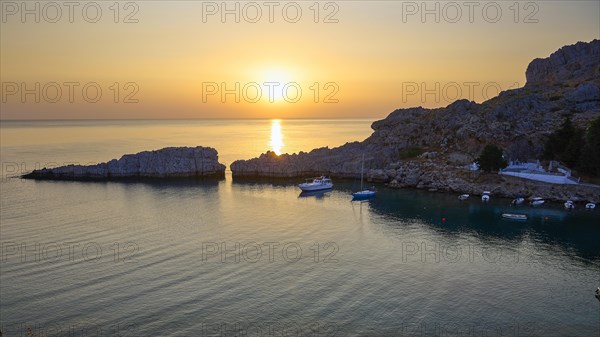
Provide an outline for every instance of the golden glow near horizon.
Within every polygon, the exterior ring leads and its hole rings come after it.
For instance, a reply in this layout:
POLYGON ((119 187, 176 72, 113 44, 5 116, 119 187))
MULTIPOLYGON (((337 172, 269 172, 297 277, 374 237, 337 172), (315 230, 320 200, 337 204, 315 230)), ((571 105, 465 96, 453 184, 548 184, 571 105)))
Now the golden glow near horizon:
POLYGON ((284 147, 282 131, 281 126, 281 120, 271 120, 271 135, 269 144, 271 151, 278 155, 282 155, 282 148, 284 147))
POLYGON ((396 108, 419 106, 440 107, 462 98, 480 102, 496 95, 499 91, 524 85, 526 67, 532 59, 547 56, 562 46, 599 38, 600 5, 598 1, 471 2, 431 1, 249 2, 239 1, 217 2, 195 1, 87 2, 1 1, 0 58, 2 89, 0 119, 218 118, 382 118, 396 108))

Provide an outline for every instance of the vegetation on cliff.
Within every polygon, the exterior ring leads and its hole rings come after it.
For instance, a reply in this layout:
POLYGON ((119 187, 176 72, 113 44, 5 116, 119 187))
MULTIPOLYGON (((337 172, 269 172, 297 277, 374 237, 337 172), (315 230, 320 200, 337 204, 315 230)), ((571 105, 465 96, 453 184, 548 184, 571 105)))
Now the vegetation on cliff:
POLYGON ((586 142, 583 148, 582 153, 581 160, 579 168, 584 172, 586 172, 596 176, 600 176, 600 118, 597 118, 591 125, 588 129, 586 135, 585 140, 586 142))
POLYGON ((560 161, 569 167, 587 175, 596 176, 600 175, 600 117, 595 119, 590 125, 587 130, 574 126, 570 118, 568 116, 563 122, 560 128, 551 133, 546 141, 542 158, 544 159, 560 161))
POLYGON ((486 172, 494 172, 507 166, 507 162, 504 158, 502 149, 497 146, 492 144, 487 144, 484 148, 480 156, 476 160, 477 164, 479 165, 480 169, 486 172))

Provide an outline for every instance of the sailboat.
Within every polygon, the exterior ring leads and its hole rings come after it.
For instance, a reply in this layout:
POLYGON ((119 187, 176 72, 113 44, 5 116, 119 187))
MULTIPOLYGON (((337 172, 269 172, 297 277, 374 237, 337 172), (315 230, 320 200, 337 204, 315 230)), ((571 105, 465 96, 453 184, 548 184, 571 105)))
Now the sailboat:
POLYGON ((352 194, 354 200, 355 199, 365 199, 370 198, 375 196, 376 192, 374 189, 363 189, 364 161, 364 153, 362 157, 361 172, 361 190, 352 194))

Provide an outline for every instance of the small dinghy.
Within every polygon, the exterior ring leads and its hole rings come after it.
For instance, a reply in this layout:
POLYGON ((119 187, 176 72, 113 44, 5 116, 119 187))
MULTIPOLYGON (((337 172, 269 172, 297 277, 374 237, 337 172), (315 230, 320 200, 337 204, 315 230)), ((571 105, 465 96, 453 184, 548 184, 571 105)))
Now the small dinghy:
POLYGON ((481 198, 482 202, 488 202, 490 200, 490 196, 491 192, 489 191, 483 191, 481 198))
POLYGON ((459 196, 458 199, 461 200, 466 200, 468 199, 470 195, 468 194, 463 194, 459 196))
POLYGON ((533 206, 537 206, 541 205, 545 203, 545 200, 543 198, 539 197, 532 197, 531 200, 531 205, 533 206))
POLYGON ((595 209, 596 205, 595 203, 589 202, 591 203, 587 203, 585 207, 587 208, 585 209, 591 210, 595 209))
POLYGON ((570 200, 569 200, 564 203, 564 208, 568 210, 570 210, 574 209, 574 202, 570 200))
POLYGON ((522 197, 518 197, 514 199, 513 199, 511 203, 513 205, 517 205, 524 204, 522 203, 526 200, 522 197))
POLYGON ((595 292, 595 296, 599 301, 600 299, 600 287, 598 287, 595 292))
POLYGON ((522 221, 527 220, 527 215, 523 214, 517 214, 507 213, 503 213, 502 216, 504 219, 522 221))

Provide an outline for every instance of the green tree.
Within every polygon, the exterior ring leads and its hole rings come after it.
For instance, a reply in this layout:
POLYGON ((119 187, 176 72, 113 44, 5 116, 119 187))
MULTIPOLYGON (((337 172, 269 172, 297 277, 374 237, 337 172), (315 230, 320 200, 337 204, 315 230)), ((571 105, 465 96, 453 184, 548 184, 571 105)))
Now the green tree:
POLYGON ((560 128, 552 133, 548 138, 544 146, 543 159, 554 160, 560 160, 559 157, 563 156, 569 144, 574 136, 577 132, 576 128, 573 125, 569 117, 567 117, 562 123, 560 128))
POLYGON ((600 175, 600 116, 592 122, 585 135, 585 144, 582 149, 578 166, 581 171, 596 176, 600 175))
POLYGON ((487 172, 496 171, 507 166, 507 162, 503 157, 503 151, 497 145, 489 144, 485 146, 480 155, 476 160, 481 170, 487 172))
POLYGON ((585 132, 582 129, 574 128, 570 138, 564 140, 564 149, 561 153, 557 154, 556 159, 563 163, 569 167, 573 168, 577 167, 580 161, 582 150, 586 143, 584 137, 585 132))

